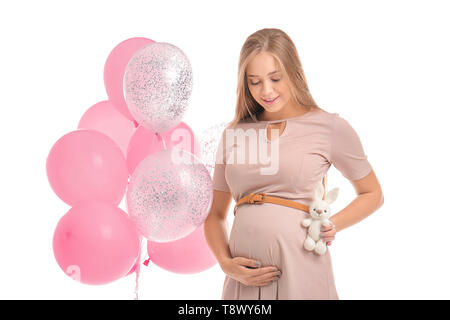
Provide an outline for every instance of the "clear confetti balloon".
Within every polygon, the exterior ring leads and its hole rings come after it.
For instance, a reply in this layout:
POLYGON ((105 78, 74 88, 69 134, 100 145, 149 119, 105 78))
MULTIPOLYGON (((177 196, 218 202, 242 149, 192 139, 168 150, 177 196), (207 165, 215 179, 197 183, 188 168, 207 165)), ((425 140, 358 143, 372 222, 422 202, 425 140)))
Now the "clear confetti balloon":
POLYGON ((124 94, 126 102, 130 112, 138 123, 150 130, 160 133, 167 131, 179 124, 183 117, 187 108, 192 89, 192 70, 191 65, 186 55, 177 47, 171 44, 162 42, 156 42, 145 46, 138 50, 129 61, 124 76, 124 94))
POLYGON ((222 132, 224 131, 228 123, 222 122, 206 129, 199 135, 199 139, 201 152, 201 158, 205 166, 209 172, 212 178, 213 176, 216 153, 218 148, 222 132))
POLYGON ((188 235, 204 222, 211 208, 213 195, 211 178, 207 170, 199 158, 185 150, 174 147, 172 148, 154 153, 141 161, 132 174, 127 191, 126 203, 130 217, 137 227, 139 233, 149 240, 157 242, 167 242, 177 240, 188 235))

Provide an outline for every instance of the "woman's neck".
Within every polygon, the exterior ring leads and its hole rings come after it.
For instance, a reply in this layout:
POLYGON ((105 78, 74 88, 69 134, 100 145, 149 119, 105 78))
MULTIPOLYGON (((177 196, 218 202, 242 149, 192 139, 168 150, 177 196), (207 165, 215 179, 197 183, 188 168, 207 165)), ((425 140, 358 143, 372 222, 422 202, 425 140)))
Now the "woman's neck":
POLYGON ((258 115, 257 118, 260 121, 271 121, 282 120, 284 119, 298 117, 303 115, 309 112, 311 110, 304 108, 306 107, 302 107, 288 108, 291 110, 285 111, 286 107, 284 108, 278 112, 274 113, 270 113, 266 111, 265 110, 258 115))

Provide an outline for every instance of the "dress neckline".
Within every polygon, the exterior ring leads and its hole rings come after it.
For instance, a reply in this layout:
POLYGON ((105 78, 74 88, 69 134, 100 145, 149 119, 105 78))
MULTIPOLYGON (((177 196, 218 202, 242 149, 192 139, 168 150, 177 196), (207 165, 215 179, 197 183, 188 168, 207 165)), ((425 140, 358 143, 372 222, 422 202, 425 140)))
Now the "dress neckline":
POLYGON ((273 120, 260 120, 256 118, 257 122, 264 123, 282 122, 284 121, 298 119, 302 119, 309 115, 310 115, 318 111, 323 110, 321 109, 315 109, 310 111, 309 111, 301 115, 293 117, 281 119, 273 120))

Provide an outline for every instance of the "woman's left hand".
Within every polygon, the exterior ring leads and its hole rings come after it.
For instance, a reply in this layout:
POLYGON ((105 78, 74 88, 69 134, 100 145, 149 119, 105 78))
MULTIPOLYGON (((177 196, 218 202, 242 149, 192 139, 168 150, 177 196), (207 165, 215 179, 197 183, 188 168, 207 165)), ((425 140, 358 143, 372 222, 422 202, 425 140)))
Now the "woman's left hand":
POLYGON ((320 235, 321 239, 325 242, 327 246, 331 245, 332 241, 335 239, 336 231, 336 230, 334 225, 332 221, 328 226, 321 226, 321 231, 320 235))

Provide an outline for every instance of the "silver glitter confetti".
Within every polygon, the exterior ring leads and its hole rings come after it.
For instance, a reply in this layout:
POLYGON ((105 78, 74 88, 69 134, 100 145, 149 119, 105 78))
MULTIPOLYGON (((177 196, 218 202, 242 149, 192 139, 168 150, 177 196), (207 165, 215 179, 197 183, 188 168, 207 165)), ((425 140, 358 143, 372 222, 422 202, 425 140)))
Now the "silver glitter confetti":
POLYGON ((214 169, 216 154, 219 144, 222 132, 226 129, 227 123, 223 122, 210 127, 200 133, 199 137, 199 141, 201 148, 201 157, 204 164, 207 169, 213 178, 214 169))
POLYGON ((124 76, 124 97, 130 112, 139 124, 149 129, 159 133, 164 132, 174 127, 179 124, 183 117, 187 108, 192 90, 192 69, 189 60, 182 50, 172 44, 161 42, 156 42, 145 46, 138 50, 129 61, 124 76))
POLYGON ((212 180, 200 158, 182 149, 174 147, 170 149, 157 152, 144 159, 136 168, 131 177, 127 192, 126 201, 130 217, 140 233, 149 240, 159 242, 167 242, 177 240, 186 236, 192 232, 203 223, 209 213, 212 203, 212 180))

